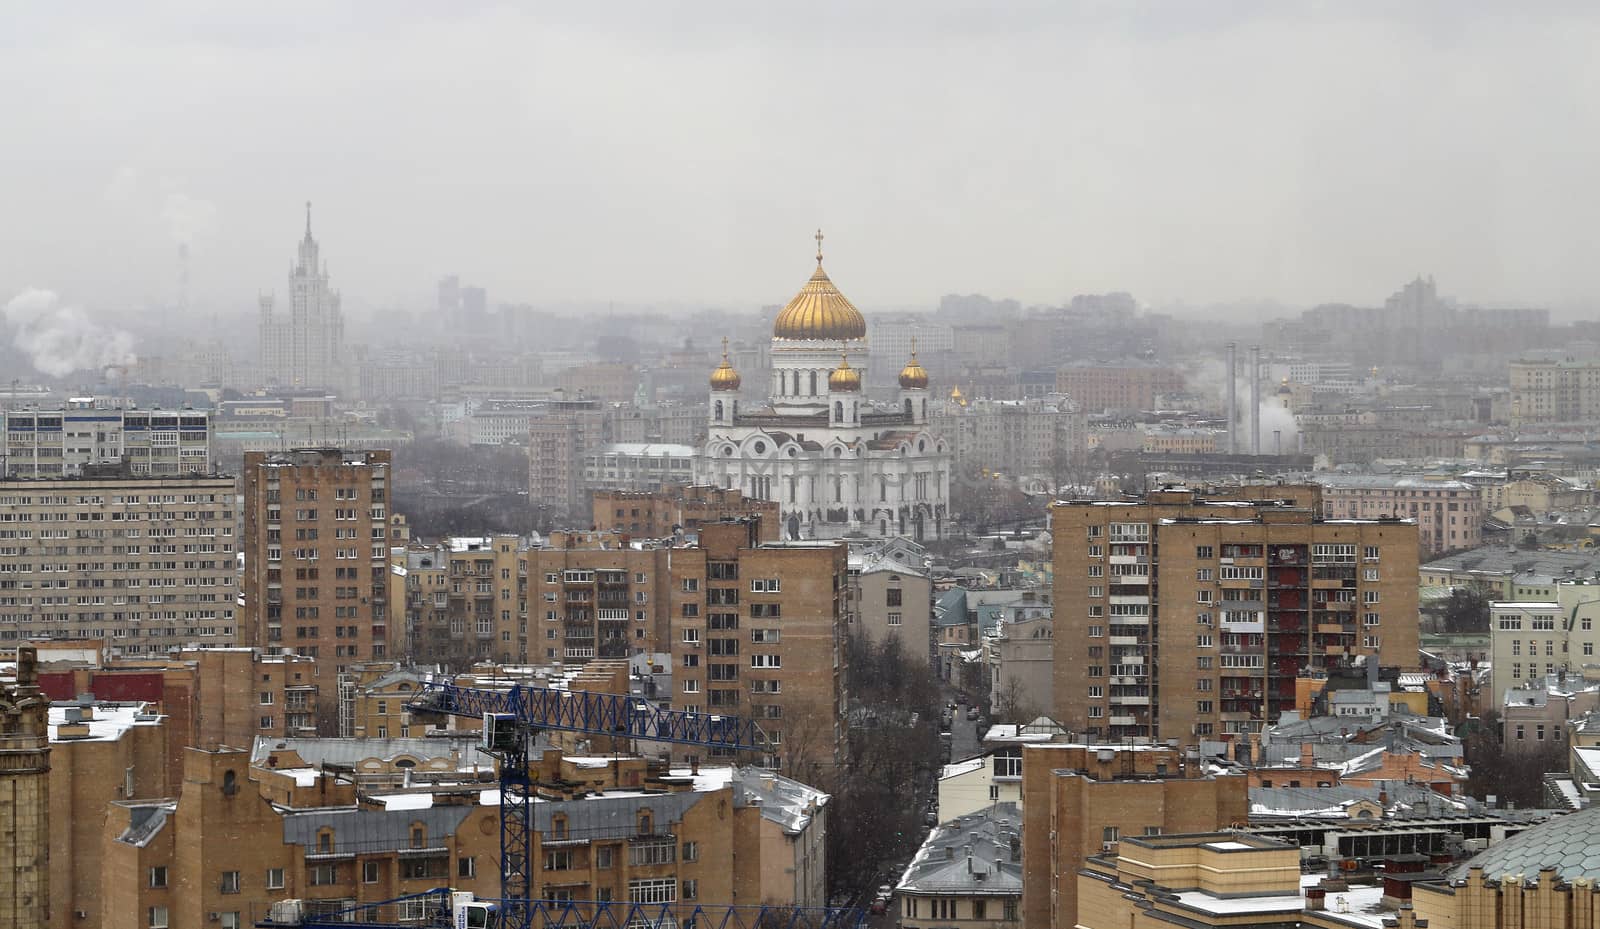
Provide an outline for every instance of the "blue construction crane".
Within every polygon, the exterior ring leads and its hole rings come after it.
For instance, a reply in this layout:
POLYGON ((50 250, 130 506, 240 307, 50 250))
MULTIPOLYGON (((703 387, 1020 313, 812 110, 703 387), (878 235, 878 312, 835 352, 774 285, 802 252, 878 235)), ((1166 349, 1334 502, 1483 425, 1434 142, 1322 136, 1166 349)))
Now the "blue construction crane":
POLYGON ((257 924, 262 927, 405 929, 434 925, 475 929, 819 929, 858 929, 866 923, 864 909, 683 903, 653 904, 612 901, 549 901, 532 899, 533 784, 528 772, 528 751, 537 732, 551 730, 707 747, 725 753, 768 749, 756 723, 732 716, 666 710, 633 696, 512 686, 504 691, 428 681, 406 706, 412 713, 435 713, 479 719, 484 723, 484 748, 499 760, 502 897, 491 901, 444 888, 395 900, 326 912, 304 912, 301 901, 287 901, 277 914, 257 924))
POLYGON ((502 896, 501 925, 518 929, 532 926, 532 782, 528 773, 528 748, 538 731, 556 730, 702 746, 732 751, 757 749, 762 740, 755 724, 735 717, 667 710, 629 695, 531 688, 517 685, 505 690, 465 687, 443 682, 426 682, 407 707, 414 712, 435 713, 482 719, 485 727, 484 745, 500 762, 500 821, 502 896))

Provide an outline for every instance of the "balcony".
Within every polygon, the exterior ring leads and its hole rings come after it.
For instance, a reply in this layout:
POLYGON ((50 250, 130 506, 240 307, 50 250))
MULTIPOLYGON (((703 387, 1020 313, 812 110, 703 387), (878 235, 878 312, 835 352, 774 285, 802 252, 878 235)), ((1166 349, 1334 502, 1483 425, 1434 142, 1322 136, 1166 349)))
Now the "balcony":
POLYGON ((1149 605, 1151 601, 1149 595, 1145 594, 1141 595, 1114 595, 1109 597, 1109 602, 1113 605, 1149 605))
POLYGON ((1138 637, 1134 636, 1111 636, 1108 643, 1113 646, 1136 646, 1142 644, 1142 640, 1138 637))
POLYGON ((1139 725, 1137 717, 1129 715, 1113 715, 1108 718, 1109 725, 1116 726, 1132 726, 1139 725))
POLYGON ((1140 695, 1120 696, 1112 694, 1109 698, 1110 703, 1114 705, 1129 706, 1150 706, 1152 698, 1147 695, 1140 695))

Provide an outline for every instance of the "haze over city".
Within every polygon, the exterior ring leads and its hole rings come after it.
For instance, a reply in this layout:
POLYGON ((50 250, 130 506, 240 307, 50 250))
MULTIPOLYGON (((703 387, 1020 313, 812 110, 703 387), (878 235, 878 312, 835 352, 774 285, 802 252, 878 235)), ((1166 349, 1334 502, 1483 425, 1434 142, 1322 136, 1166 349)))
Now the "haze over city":
POLYGON ((8 8, 0 55, 0 929, 1353 929, 1600 928, 1600 268, 1597 254, 1600 8, 1590 4, 875 0, 871 2, 357 3, 88 3, 8 8))
POLYGON ((433 279, 456 270, 516 302, 740 307, 778 302, 817 225, 829 231, 833 269, 861 306, 930 307, 942 293, 979 291, 1044 304, 1081 292, 1126 290, 1153 304, 1376 302, 1415 272, 1433 273, 1465 301, 1549 305, 1560 315, 1600 295, 1592 172, 1600 130, 1594 96, 1600 12, 1585 4, 1538 4, 1539 13, 1481 3, 1207 4, 827 2, 788 7, 734 3, 578 5, 276 4, 254 10, 179 3, 13 7, 0 61, 8 128, 0 178, 0 294, 40 286, 109 314, 172 301, 178 242, 190 244, 193 305, 238 312, 282 276, 282 243, 311 199, 351 314, 427 304, 433 279))

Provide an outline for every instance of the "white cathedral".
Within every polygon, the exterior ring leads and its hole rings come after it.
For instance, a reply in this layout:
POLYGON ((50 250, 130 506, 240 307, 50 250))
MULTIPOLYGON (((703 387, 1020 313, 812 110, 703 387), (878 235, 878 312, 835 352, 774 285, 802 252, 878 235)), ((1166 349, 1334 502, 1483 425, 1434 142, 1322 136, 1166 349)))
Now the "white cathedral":
POLYGON ((928 377, 914 351, 899 375, 898 401, 891 406, 868 402, 861 391, 868 360, 865 319, 824 273, 819 231, 816 271, 775 320, 771 350, 772 378, 768 403, 756 409, 743 409, 738 402, 740 378, 725 354, 710 378, 710 419, 707 439, 695 461, 695 481, 729 488, 778 503, 784 539, 909 536, 918 540, 943 539, 949 531, 950 447, 928 428, 928 377))

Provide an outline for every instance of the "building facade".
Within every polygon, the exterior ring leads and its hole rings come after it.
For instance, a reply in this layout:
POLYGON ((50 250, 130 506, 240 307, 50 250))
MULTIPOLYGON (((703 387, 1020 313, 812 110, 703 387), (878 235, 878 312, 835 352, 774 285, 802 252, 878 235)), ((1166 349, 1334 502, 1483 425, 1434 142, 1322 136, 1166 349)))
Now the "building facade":
POLYGON ((388 656, 391 643, 388 609, 388 502, 393 483, 389 452, 316 448, 277 453, 247 452, 242 475, 244 518, 244 644, 263 648, 267 654, 291 653, 315 658, 323 684, 331 684, 347 665, 388 656))
POLYGON ((726 355, 711 377, 709 432, 695 464, 695 482, 739 489, 750 496, 780 503, 782 537, 793 540, 837 538, 849 534, 937 539, 947 535, 949 519, 950 446, 929 427, 928 376, 913 353, 899 376, 899 390, 893 404, 879 407, 863 396, 863 377, 869 363, 865 318, 836 287, 822 268, 820 233, 816 272, 775 319, 771 352, 771 380, 767 405, 749 410, 738 399, 742 381, 726 355))
POLYGON ((8 824, 0 838, 0 873, 7 875, 7 889, 0 893, 0 929, 28 929, 49 925, 52 912, 50 754, 48 722, 49 701, 37 684, 35 651, 25 645, 18 649, 15 675, 10 682, 0 682, 0 820, 8 824))
POLYGON ((236 609, 237 495, 232 477, 134 477, 127 467, 89 468, 80 477, 0 481, 0 641, 34 638, 106 640, 112 655, 166 654, 185 646, 234 644, 238 636, 236 609))
POLYGON ((1511 393, 1511 426, 1516 427, 1536 424, 1589 422, 1600 418, 1600 359, 1569 357, 1557 360, 1516 360, 1509 364, 1509 381, 1511 393))
POLYGON ((1454 550, 1477 547, 1482 541, 1483 496, 1480 488, 1462 481, 1367 475, 1328 475, 1315 478, 1322 489, 1323 516, 1327 519, 1373 519, 1392 517, 1409 519, 1417 524, 1419 541, 1425 555, 1436 556, 1454 550))
POLYGON ((1116 410, 1125 411, 1154 409, 1158 395, 1183 391, 1185 384, 1183 376, 1176 370, 1151 366, 1071 366, 1058 369, 1056 385, 1057 391, 1071 397, 1079 409, 1087 413, 1097 413, 1116 410))
POLYGON ((344 326, 339 293, 330 288, 327 266, 321 257, 319 243, 312 237, 310 209, 308 202, 305 232, 288 276, 288 318, 276 313, 275 298, 269 294, 261 297, 258 324, 261 355, 261 375, 266 384, 284 387, 314 387, 336 390, 344 385, 350 373, 345 370, 344 326))
POLYGON ((607 415, 601 404, 590 399, 551 401, 543 416, 536 416, 529 420, 529 501, 532 506, 552 508, 559 512, 576 514, 588 510, 584 479, 584 456, 607 441, 607 415))
POLYGON ((627 534, 635 538, 665 539, 681 531, 694 532, 706 522, 747 517, 760 517, 763 541, 777 541, 779 524, 778 507, 775 502, 748 497, 738 490, 705 485, 672 486, 657 492, 612 491, 596 490, 592 497, 592 523, 594 527, 627 534))
POLYGON ((1417 666, 1417 529, 1405 520, 1323 520, 1316 487, 1251 487, 1209 498, 1185 489, 1154 491, 1135 503, 1058 503, 1052 508, 1055 624, 1064 632, 1054 640, 1054 716, 1068 730, 1111 739, 1193 739, 1258 731, 1294 705, 1294 679, 1352 654, 1376 654, 1384 666, 1417 666))
POLYGON ((0 432, 5 438, 0 477, 23 478, 59 478, 80 475, 86 467, 114 465, 125 460, 134 475, 173 476, 208 473, 212 467, 210 417, 207 411, 189 410, 175 411, 96 408, 91 402, 82 402, 65 409, 0 412, 0 432))

